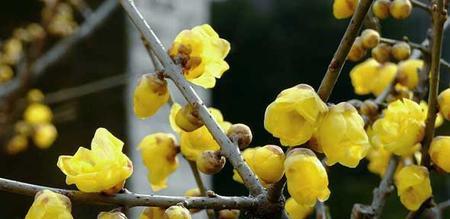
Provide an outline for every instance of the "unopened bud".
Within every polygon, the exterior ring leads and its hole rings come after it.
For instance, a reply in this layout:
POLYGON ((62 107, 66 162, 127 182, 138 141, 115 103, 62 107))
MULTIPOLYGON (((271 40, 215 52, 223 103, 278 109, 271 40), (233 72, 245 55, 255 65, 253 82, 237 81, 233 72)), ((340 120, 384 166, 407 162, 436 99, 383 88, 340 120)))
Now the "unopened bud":
POLYGON ((404 60, 410 57, 411 52, 411 48, 409 44, 405 42, 398 42, 400 43, 396 43, 392 48, 392 56, 399 61, 404 60))
POLYGON ((396 19, 403 19, 408 18, 412 11, 412 5, 410 1, 411 0, 395 0, 391 3, 390 10, 390 14, 396 19))
POLYGON ((191 216, 189 211, 185 208, 181 206, 175 205, 177 206, 172 206, 167 209, 166 210, 164 216, 165 219, 191 219, 191 216))
POLYGON ((379 44, 380 40, 380 36, 378 32, 372 29, 365 29, 361 34, 361 38, 362 44, 365 48, 370 49, 375 47, 379 44))
POLYGON ((196 161, 197 167, 202 173, 208 174, 210 175, 215 174, 222 170, 226 162, 226 161, 225 157, 221 156, 220 151, 214 151, 209 150, 205 151, 198 157, 196 161))
POLYGON ((372 49, 372 57, 377 61, 380 63, 384 63, 390 60, 391 48, 392 47, 384 43, 381 43, 376 46, 376 47, 372 49))
POLYGON ((179 128, 180 127, 183 130, 187 132, 191 132, 203 126, 203 122, 202 121, 199 117, 197 110, 190 104, 187 104, 178 111, 175 118, 175 122, 179 128))
POLYGON ((231 140, 235 140, 238 142, 236 142, 241 150, 246 148, 252 141, 253 136, 251 130, 247 125, 239 123, 237 124, 233 124, 229 129, 227 135, 231 140))
POLYGON ((347 58, 351 61, 355 62, 360 60, 366 55, 366 51, 367 52, 362 43, 362 41, 360 37, 357 37, 350 50, 347 58))
POLYGON ((372 8, 372 10, 375 16, 380 19, 385 19, 389 17, 390 13, 390 7, 391 3, 390 0, 376 0, 373 5, 372 8))
POLYGON ((224 209, 219 211, 219 215, 218 218, 221 219, 238 219, 240 214, 240 211, 236 209, 224 209))

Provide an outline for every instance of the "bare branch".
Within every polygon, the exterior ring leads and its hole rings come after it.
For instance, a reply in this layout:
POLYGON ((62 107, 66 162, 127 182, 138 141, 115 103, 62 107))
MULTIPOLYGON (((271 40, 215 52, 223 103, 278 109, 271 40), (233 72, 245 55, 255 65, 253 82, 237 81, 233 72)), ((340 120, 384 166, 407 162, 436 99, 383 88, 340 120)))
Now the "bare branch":
POLYGON ((429 53, 429 52, 428 48, 421 44, 418 44, 413 42, 398 40, 387 38, 382 38, 381 37, 380 42, 386 43, 392 45, 396 44, 397 43, 404 42, 408 43, 411 47, 411 48, 420 50, 423 53, 429 53))
POLYGON ((364 19, 370 8, 372 4, 373 0, 361 0, 358 5, 353 15, 341 41, 329 65, 326 73, 323 79, 319 88, 318 93, 322 100, 326 102, 329 98, 337 80, 344 65, 348 54, 358 34, 358 32, 361 28, 364 19))
POLYGON ((258 180, 245 162, 244 162, 237 146, 231 142, 229 138, 225 135, 223 131, 211 115, 203 102, 196 93, 193 88, 185 79, 179 66, 175 65, 167 53, 160 41, 155 34, 134 4, 133 0, 122 0, 121 2, 123 7, 137 28, 142 34, 149 44, 151 49, 158 58, 165 69, 165 74, 172 80, 189 103, 193 105, 198 112, 200 117, 214 138, 220 146, 223 154, 230 162, 237 171, 243 180, 245 185, 253 196, 257 196, 266 192, 258 180))
MULTIPOLYGON (((197 168, 196 162, 192 161, 186 159, 188 162, 191 169, 198 188, 200 192, 201 196, 206 197, 207 195, 206 188, 201 177, 200 173, 197 168)), ((214 211, 210 210, 207 210, 207 215, 209 219, 213 219, 215 218, 215 214, 214 211)))
POLYGON ((431 11, 432 11, 430 6, 418 0, 410 0, 413 6, 421 9, 429 13, 431 13, 431 11))
POLYGON ((29 184, 17 181, 0 178, 0 190, 28 196, 33 196, 39 191, 47 189, 64 195, 68 197, 73 201, 84 203, 100 205, 109 205, 130 207, 141 206, 156 206, 166 208, 181 203, 187 208, 193 208, 202 209, 206 208, 211 209, 253 209, 257 204, 257 199, 246 197, 227 197, 223 196, 209 197, 188 197, 172 196, 150 195, 139 194, 127 192, 121 193, 111 196, 104 195, 100 193, 86 193, 74 190, 68 190, 62 189, 29 184))

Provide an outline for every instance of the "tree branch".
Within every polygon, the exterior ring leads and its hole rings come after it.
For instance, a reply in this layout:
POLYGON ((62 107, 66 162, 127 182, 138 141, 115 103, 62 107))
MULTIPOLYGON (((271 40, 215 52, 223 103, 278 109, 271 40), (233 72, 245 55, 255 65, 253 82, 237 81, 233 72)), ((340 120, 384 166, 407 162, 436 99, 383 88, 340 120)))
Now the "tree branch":
POLYGON ((342 69, 345 62, 348 54, 358 34, 358 32, 361 28, 364 19, 370 8, 372 4, 373 0, 361 0, 358 5, 351 19, 349 24, 339 45, 329 65, 326 73, 323 79, 319 88, 318 93, 322 100, 326 102, 329 98, 342 69))
POLYGON ((432 10, 430 6, 418 0, 410 0, 413 6, 421 9, 429 13, 431 13, 432 10))
POLYGON ((413 42, 397 40, 388 38, 380 38, 380 42, 387 43, 385 44, 393 45, 397 43, 404 42, 408 43, 411 47, 411 48, 420 50, 423 53, 429 53, 429 52, 428 48, 421 44, 418 44, 413 42))
POLYGON ((257 206, 257 199, 246 197, 227 197, 223 196, 209 197, 188 197, 172 196, 150 195, 139 194, 127 192, 121 193, 111 196, 104 195, 100 193, 86 193, 75 190, 67 190, 30 184, 12 180, 0 178, 0 190, 28 196, 33 196, 38 192, 47 189, 64 195, 68 197, 73 201, 84 203, 100 205, 109 205, 130 207, 141 206, 156 206, 166 208, 181 203, 187 208, 208 209, 251 209, 257 206))
POLYGON ((172 80, 189 103, 198 111, 200 117, 214 138, 220 146, 223 154, 230 162, 242 178, 245 185, 253 196, 265 194, 265 190, 243 159, 237 146, 231 142, 229 138, 225 135, 223 131, 211 115, 203 102, 196 93, 193 88, 185 79, 179 66, 175 65, 167 53, 165 49, 147 22, 136 7, 133 0, 122 0, 121 2, 123 7, 133 22, 149 44, 151 49, 164 67, 166 76, 172 80))
MULTIPOLYGON (((202 197, 207 197, 207 193, 202 179, 200 173, 197 168, 196 162, 192 161, 186 159, 188 162, 193 174, 195 180, 198 188, 202 197)), ((213 219, 215 218, 215 214, 214 211, 207 210, 207 215, 209 219, 213 219)))

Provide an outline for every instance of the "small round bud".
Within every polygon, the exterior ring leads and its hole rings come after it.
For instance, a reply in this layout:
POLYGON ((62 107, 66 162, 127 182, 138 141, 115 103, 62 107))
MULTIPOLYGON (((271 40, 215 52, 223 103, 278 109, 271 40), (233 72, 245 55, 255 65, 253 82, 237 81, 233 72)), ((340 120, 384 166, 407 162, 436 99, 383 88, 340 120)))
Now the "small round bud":
POLYGON ((203 122, 202 121, 199 117, 198 113, 195 109, 191 104, 187 104, 179 110, 175 117, 175 122, 179 128, 180 127, 183 130, 187 132, 191 132, 203 126, 203 122))
POLYGON ((215 151, 207 150, 202 153, 201 156, 198 157, 196 161, 197 167, 202 173, 208 174, 210 175, 215 174, 222 170, 226 162, 226 161, 225 157, 221 156, 219 151, 215 151))
POLYGON ((14 129, 15 127, 15 132, 25 136, 29 136, 32 132, 32 126, 26 122, 22 120, 16 123, 14 129))
POLYGON ((13 77, 14 73, 12 68, 8 65, 6 65, 0 64, 0 84, 8 81, 13 77))
POLYGON ((370 117, 376 116, 378 113, 378 106, 374 101, 370 100, 366 100, 361 104, 360 109, 361 114, 370 117))
POLYGON ((44 95, 41 90, 37 89, 30 89, 32 90, 28 91, 27 96, 27 100, 31 102, 41 102, 43 101, 45 96, 44 95))
POLYGON ((361 38, 362 44, 365 48, 370 49, 375 47, 379 44, 380 40, 380 36, 378 32, 372 29, 365 29, 361 34, 361 38))
POLYGON ((439 108, 440 112, 442 115, 446 120, 450 120, 450 88, 447 88, 439 94, 438 99, 439 108))
POLYGON ((409 57, 411 53, 411 49, 409 44, 405 42, 398 42, 400 43, 396 43, 392 48, 392 56, 396 59, 400 61, 404 60, 408 58, 410 58, 409 57))
POLYGON ((165 219, 191 219, 191 216, 189 211, 185 208, 177 205, 178 206, 172 206, 167 209, 166 210, 164 216, 165 219))
POLYGON ((229 129, 227 135, 231 140, 237 140, 237 143, 239 147, 241 150, 246 148, 252 141, 253 136, 251 130, 247 125, 239 123, 237 124, 233 124, 229 129))
POLYGON ((396 19, 403 19, 408 18, 412 11, 412 5, 410 1, 411 0, 395 0, 391 3, 390 10, 390 14, 396 19))
POLYGON ((149 117, 153 115, 158 111, 161 106, 168 102, 170 96, 167 84, 167 81, 161 78, 156 74, 147 74, 142 76, 137 85, 134 91, 133 102, 133 108, 135 113, 138 118, 144 119, 149 117))
POLYGON ((389 61, 390 60, 391 46, 388 46, 390 45, 383 43, 381 43, 376 46, 376 47, 372 49, 372 57, 377 61, 380 63, 384 63, 389 61))
POLYGON ((219 211, 219 215, 218 218, 221 219, 238 219, 240 214, 240 211, 236 209, 224 209, 219 211))
POLYGON ((388 0, 376 0, 373 5, 372 8, 372 10, 375 16, 380 19, 385 19, 389 17, 390 13, 390 8, 391 2, 388 0))
POLYGON ((19 134, 11 138, 7 144, 5 149, 7 154, 14 155, 19 153, 22 152, 27 149, 28 145, 28 140, 26 136, 19 134))
POLYGON ((40 124, 36 126, 33 136, 33 141, 38 148, 42 149, 46 149, 50 147, 54 142, 56 140, 57 136, 58 135, 57 130, 53 124, 49 123, 43 123, 45 124, 40 124))
POLYGON ((350 50, 347 59, 354 62, 361 60, 366 54, 367 50, 363 47, 362 42, 360 37, 357 37, 350 50))

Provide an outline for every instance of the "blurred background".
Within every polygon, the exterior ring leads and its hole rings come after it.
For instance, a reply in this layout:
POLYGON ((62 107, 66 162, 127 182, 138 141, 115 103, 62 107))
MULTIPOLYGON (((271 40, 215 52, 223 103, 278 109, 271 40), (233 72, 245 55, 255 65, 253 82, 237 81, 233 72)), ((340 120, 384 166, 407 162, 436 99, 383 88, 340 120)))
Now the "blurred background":
MULTIPOLYGON (((281 90, 304 82, 317 89, 329 62, 345 30, 348 20, 336 20, 332 14, 330 0, 311 1, 295 0, 222 0, 218 1, 198 0, 137 0, 138 6, 167 47, 179 31, 204 23, 210 23, 217 32, 231 43, 231 51, 226 60, 231 67, 218 82, 215 88, 209 91, 197 89, 210 105, 220 109, 227 120, 233 123, 245 123, 251 127, 254 135, 253 146, 280 143, 263 128, 264 110, 281 90)), ((75 188, 64 184, 65 177, 56 166, 57 156, 64 154, 73 154, 79 146, 89 147, 93 134, 98 127, 105 127, 126 143, 126 151, 131 156, 135 166, 135 172, 128 186, 133 191, 152 194, 146 178, 146 171, 135 148, 143 136, 158 131, 170 131, 167 118, 168 106, 150 120, 137 120, 132 113, 131 94, 139 74, 151 72, 153 68, 136 31, 116 2, 105 0, 85 0, 95 16, 105 2, 109 2, 108 15, 103 18, 98 27, 61 55, 59 61, 51 65, 41 74, 29 82, 28 87, 41 89, 51 100, 49 104, 55 116, 54 123, 58 131, 58 139, 48 150, 42 150, 30 145, 26 151, 15 155, 0 153, 0 177, 44 185, 66 188, 75 188)), ((354 203, 371 203, 373 188, 378 185, 380 178, 367 171, 367 164, 364 160, 355 170, 336 165, 331 168, 330 177, 331 196, 327 203, 334 218, 348 218, 354 203)), ((17 27, 40 21, 44 2, 36 0, 4 1, 0 10, 0 41, 8 39, 17 27)), ((423 11, 415 9, 411 17, 403 21, 386 20, 382 22, 382 36, 397 39, 407 35, 412 42, 421 42, 425 37, 430 20, 423 11)), ((32 202, 32 198, 0 192, 0 210, 3 218, 23 218, 32 202)), ((208 185, 221 195, 246 195, 245 187, 231 180, 232 170, 228 163, 225 170, 211 178, 204 178, 208 185)), ((337 102, 355 98, 361 99, 372 98, 354 95, 348 74, 354 63, 347 63, 329 102, 337 102)), ((170 180, 170 188, 162 193, 182 195, 187 188, 195 187, 190 170, 185 163, 170 180)), ((448 176, 432 173, 432 180, 435 198, 438 202, 450 198, 450 180, 448 176)), ((400 204, 397 196, 393 193, 387 201, 384 218, 403 218, 407 211, 400 204)), ((99 210, 108 210, 112 208, 87 206, 79 203, 73 203, 74 218, 95 218, 99 210)), ((83 17, 83 13, 74 12, 79 30, 83 28, 83 22, 101 17, 83 17)), ((447 88, 449 84, 449 69, 442 71, 441 88, 447 88)), ((443 48, 444 59, 450 60, 450 40, 446 39, 443 48)), ((49 50, 62 39, 54 37, 45 44, 45 51, 49 50)), ((442 134, 450 134, 450 125, 446 123, 437 131, 442 134)), ((183 102, 178 93, 172 89, 176 102, 183 102)), ((1 143, 6 144, 6 136, 1 136, 1 143)), ((8 128, 0 125, 0 130, 8 128)))

